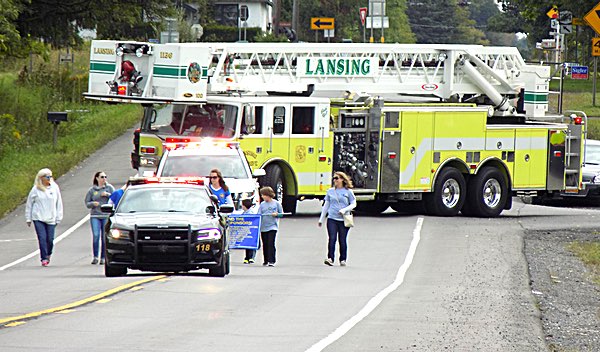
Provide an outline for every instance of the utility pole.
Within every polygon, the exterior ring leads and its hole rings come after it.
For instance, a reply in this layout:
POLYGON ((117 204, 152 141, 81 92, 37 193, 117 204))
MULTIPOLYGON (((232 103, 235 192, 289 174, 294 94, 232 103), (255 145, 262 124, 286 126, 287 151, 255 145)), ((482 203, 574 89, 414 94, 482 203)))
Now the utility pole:
POLYGON ((279 34, 279 26, 281 11, 281 0, 274 0, 273 2, 274 6, 273 17, 273 32, 277 37, 279 34))
POLYGON ((292 30, 293 30, 297 33, 299 33, 299 1, 297 0, 293 0, 292 19, 292 30))

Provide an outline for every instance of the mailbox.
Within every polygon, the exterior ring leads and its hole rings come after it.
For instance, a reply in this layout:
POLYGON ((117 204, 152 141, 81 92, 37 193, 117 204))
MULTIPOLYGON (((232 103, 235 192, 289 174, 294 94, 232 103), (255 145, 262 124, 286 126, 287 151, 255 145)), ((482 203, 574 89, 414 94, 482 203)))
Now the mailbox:
POLYGON ((49 122, 55 123, 66 122, 67 120, 67 113, 65 112, 48 112, 47 114, 47 118, 49 122))

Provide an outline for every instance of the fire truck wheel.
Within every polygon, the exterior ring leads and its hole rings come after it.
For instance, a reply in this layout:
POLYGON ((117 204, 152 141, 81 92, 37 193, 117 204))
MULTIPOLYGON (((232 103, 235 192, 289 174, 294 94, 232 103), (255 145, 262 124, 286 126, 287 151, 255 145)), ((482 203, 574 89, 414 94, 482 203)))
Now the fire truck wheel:
POLYGON ((296 210, 296 205, 297 201, 295 196, 291 195, 286 195, 287 186, 284 184, 283 173, 282 169, 277 165, 270 165, 265 168, 266 175, 262 177, 261 182, 261 187, 268 186, 272 188, 276 194, 276 198, 282 205, 284 212, 295 214, 296 210))
POLYGON ((469 182, 467 192, 467 200, 462 212, 465 215, 481 217, 496 217, 503 211, 508 195, 508 189, 505 178, 499 170, 493 167, 483 167, 469 182))
POLYGON ((456 169, 452 167, 449 167, 442 170, 436 179, 432 193, 425 195, 424 199, 427 210, 430 214, 438 216, 456 216, 465 202, 466 183, 462 174, 456 169))
POLYGON ((388 207, 388 204, 386 203, 375 201, 361 201, 357 203, 355 210, 356 212, 368 215, 378 215, 385 211, 388 207))

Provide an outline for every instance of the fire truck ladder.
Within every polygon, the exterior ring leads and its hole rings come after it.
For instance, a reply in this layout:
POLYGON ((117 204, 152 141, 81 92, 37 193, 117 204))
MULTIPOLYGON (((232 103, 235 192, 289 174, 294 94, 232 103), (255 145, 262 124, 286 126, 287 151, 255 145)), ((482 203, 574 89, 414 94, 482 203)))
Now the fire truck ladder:
POLYGON ((547 111, 549 68, 539 65, 527 65, 515 47, 487 47, 475 45, 446 45, 315 43, 203 43, 157 44, 135 42, 93 41, 90 62, 90 83, 87 98, 123 102, 179 102, 189 104, 203 103, 212 95, 236 92, 292 94, 302 94, 338 98, 346 92, 380 96, 389 101, 415 101, 407 96, 457 102, 461 101, 483 103, 494 106, 495 115, 512 115, 518 110, 514 98, 521 97, 528 117, 543 117, 547 111))
MULTIPOLYGON (((547 67, 526 64, 517 49, 512 47, 488 47, 472 45, 347 44, 343 43, 328 44, 242 43, 210 43, 213 58, 208 70, 209 82, 209 92, 241 91, 264 92, 276 91, 282 93, 304 92, 313 89, 316 94, 334 97, 345 91, 381 95, 390 100, 399 100, 399 96, 428 96, 445 100, 455 97, 476 96, 485 95, 492 101, 498 114, 511 114, 516 112, 509 99, 517 97, 524 88, 526 104, 528 97, 546 97, 546 105, 538 109, 527 109, 529 117, 543 114, 547 110, 548 76, 547 67)), ((529 99, 535 103, 542 99, 529 99)))

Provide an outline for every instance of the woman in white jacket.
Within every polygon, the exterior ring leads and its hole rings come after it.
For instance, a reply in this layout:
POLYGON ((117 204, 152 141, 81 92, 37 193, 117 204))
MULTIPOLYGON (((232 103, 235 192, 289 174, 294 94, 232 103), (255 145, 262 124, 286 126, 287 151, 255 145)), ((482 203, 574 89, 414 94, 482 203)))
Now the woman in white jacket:
POLYGON ((38 239, 42 266, 48 266, 53 250, 53 244, 55 232, 55 227, 59 224, 63 217, 63 207, 61 195, 59 187, 52 179, 52 170, 45 168, 38 171, 34 184, 29 194, 26 205, 26 220, 28 227, 33 222, 38 239))

